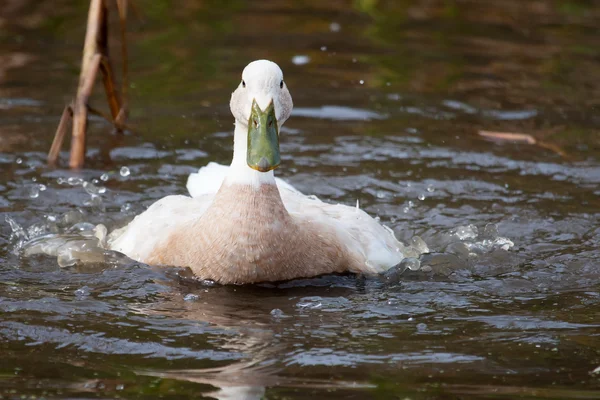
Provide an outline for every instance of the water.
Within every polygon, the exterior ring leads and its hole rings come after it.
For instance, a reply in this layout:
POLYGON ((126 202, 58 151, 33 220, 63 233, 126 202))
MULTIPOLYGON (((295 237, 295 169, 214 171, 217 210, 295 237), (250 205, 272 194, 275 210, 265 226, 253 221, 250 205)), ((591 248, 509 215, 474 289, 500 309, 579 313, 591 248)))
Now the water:
MULTIPOLYGON (((110 127, 98 117, 90 120, 88 166, 80 172, 45 167, 45 155, 62 110, 75 89, 87 7, 84 1, 9 1, 0 14, 0 219, 0 262, 0 397, 103 397, 324 398, 572 398, 600 398, 600 256, 599 37, 600 9, 592 2, 559 1, 445 2, 441 1, 269 2, 191 2, 135 1, 141 17, 130 24, 131 130, 122 138, 110 136, 110 127), (79 250, 103 237, 91 226, 119 227, 164 195, 185 193, 187 175, 209 161, 227 163, 231 158, 232 119, 226 104, 245 64, 263 56, 281 64, 297 108, 282 134, 282 166, 277 172, 301 190, 327 200, 360 206, 392 228, 405 243, 431 253, 413 258, 378 280, 340 275, 249 287, 223 287, 189 282, 183 269, 154 269, 109 255, 68 266, 74 254, 22 257, 13 250, 32 236, 88 233, 79 250), (490 141, 477 136, 479 130, 533 134, 543 145, 490 141)), ((90 103, 101 109, 104 99, 99 84, 90 103)))

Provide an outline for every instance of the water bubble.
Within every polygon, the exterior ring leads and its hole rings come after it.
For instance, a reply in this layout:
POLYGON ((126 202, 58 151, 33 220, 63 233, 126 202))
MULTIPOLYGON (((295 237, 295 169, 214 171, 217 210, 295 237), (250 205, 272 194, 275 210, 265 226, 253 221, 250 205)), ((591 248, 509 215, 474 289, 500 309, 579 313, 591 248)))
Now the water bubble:
POLYGON ((36 182, 37 181, 37 177, 33 177, 31 178, 32 182, 36 182))
POLYGON ((183 297, 184 301, 192 302, 193 301, 197 301, 200 297, 199 295, 190 293, 186 295, 185 294, 184 299, 183 297))
POLYGON ((320 50, 324 52, 325 51, 327 51, 327 46, 321 46, 320 50))
POLYGON ((284 312, 280 309, 276 309, 278 308, 274 309, 270 312, 271 316, 278 319, 281 318, 285 317, 285 316, 284 312))
POLYGON ((400 265, 412 271, 416 271, 420 269, 420 261, 416 258, 412 257, 408 257, 408 258, 403 259, 400 265))
POLYGON ((60 220, 60 224, 64 226, 71 226, 83 220, 83 212, 79 211, 72 210, 67 212, 61 216, 60 220))
POLYGON ((364 80, 360 79, 362 80, 359 80, 359 82, 362 86, 364 84, 364 80))
POLYGON ((377 198, 382 199, 386 197, 386 193, 383 191, 377 191, 376 196, 377 198))
POLYGON ((94 178, 95 179, 92 179, 91 183, 95 185, 99 184, 100 181, 98 179, 94 178))
POLYGON ((429 185, 426 190, 428 191, 426 192, 433 193, 435 189, 434 188, 433 186, 429 185))
POLYGON ((122 384, 117 384, 119 385, 115 385, 117 386, 115 387, 117 391, 119 391, 124 390, 125 386, 122 384))
POLYGON ((73 249, 69 248, 68 245, 64 245, 58 249, 57 262, 61 268, 65 268, 76 265, 79 259, 75 257, 73 253, 73 249))
POLYGON ((406 213, 408 213, 410 211, 410 207, 406 206, 403 208, 403 212, 406 213))
POLYGON ((296 65, 304 65, 309 63, 310 61, 310 57, 306 55, 296 55, 292 57, 292 63, 296 65))
POLYGON ((17 158, 16 160, 16 164, 22 164, 23 160, 21 158, 17 158))
POLYGON ((357 61, 357 59, 356 58, 352 58, 352 63, 356 63, 357 61))
POLYGON ((132 206, 130 203, 126 203, 122 205, 120 209, 121 213, 123 213, 127 212, 131 210, 132 206))
POLYGON ((418 236, 413 236, 411 239, 411 246, 415 249, 421 254, 428 253, 430 252, 428 246, 423 239, 418 236))
POLYGON ((109 177, 110 176, 106 173, 103 173, 100 178, 100 180, 105 182, 108 181, 109 177))
POLYGON ((413 208, 415 205, 415 203, 411 200, 409 201, 408 202, 408 207, 413 208))
POLYGON ((47 186, 43 184, 39 184, 38 186, 40 191, 45 191, 47 190, 47 186))
POLYGON ((425 195, 421 193, 421 194, 418 195, 418 199, 422 201, 424 201, 426 197, 425 196, 425 195))
POLYGON ((126 166, 124 166, 120 168, 120 174, 122 177, 126 177, 130 175, 130 169, 126 166))
POLYGON ((401 97, 398 93, 387 94, 387 98, 394 101, 397 101, 401 99, 401 97))
POLYGON ((66 181, 64 178, 60 177, 59 178, 58 177, 56 181, 57 183, 57 184, 61 185, 67 182, 66 181))
POLYGON ((340 24, 336 22, 332 22, 329 27, 330 31, 333 32, 339 32, 341 30, 341 26, 340 24))

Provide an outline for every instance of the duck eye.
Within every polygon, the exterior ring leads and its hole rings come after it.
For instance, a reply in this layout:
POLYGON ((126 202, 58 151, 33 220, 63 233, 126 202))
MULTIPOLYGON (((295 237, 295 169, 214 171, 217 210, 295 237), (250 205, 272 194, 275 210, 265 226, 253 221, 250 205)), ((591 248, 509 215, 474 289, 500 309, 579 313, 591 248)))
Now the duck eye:
POLYGON ((280 84, 280 88, 283 88, 284 84, 283 80, 281 80, 280 84))
POLYGON ((245 88, 246 86, 246 84, 244 80, 242 80, 242 87, 245 88))

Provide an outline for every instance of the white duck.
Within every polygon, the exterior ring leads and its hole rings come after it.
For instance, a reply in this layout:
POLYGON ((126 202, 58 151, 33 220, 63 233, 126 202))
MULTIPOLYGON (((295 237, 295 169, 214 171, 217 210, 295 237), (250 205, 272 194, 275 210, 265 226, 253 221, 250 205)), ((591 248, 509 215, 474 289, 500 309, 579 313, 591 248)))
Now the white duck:
POLYGON ((241 83, 232 94, 230 106, 235 119, 234 148, 233 160, 229 167, 210 163, 188 178, 187 188, 193 197, 179 195, 166 197, 156 202, 127 226, 112 233, 109 238, 109 247, 141 262, 153 265, 189 266, 197 277, 227 284, 238 284, 284 280, 350 271, 355 273, 378 274, 402 261, 404 247, 389 228, 383 226, 357 207, 327 204, 315 198, 303 195, 287 183, 274 177, 273 171, 279 164, 279 129, 291 114, 293 103, 281 70, 275 63, 265 60, 251 62, 244 70, 241 83))

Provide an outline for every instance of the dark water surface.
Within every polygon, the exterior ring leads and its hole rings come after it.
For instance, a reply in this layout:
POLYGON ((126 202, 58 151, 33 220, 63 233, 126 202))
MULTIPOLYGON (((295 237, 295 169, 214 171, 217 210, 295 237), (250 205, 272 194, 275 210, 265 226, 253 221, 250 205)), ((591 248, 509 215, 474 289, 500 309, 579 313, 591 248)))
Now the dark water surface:
MULTIPOLYGON (((80 172, 45 167, 45 157, 60 114, 76 88, 87 9, 86 1, 44 1, 4 0, 0 6, 0 347, 0 398, 120 398, 183 397, 298 399, 302 398, 411 399, 539 398, 600 399, 600 339, 600 5, 593 1, 376 1, 187 1, 137 0, 129 29, 131 130, 113 149, 109 124, 94 116, 89 131, 90 164, 80 172), (22 258, 13 251, 20 241, 58 227, 64 229, 80 221, 120 226, 161 196, 185 192, 186 175, 210 161, 230 162, 233 125, 227 102, 244 65, 257 58, 270 58, 282 66, 297 108, 282 135, 283 166, 277 172, 301 190, 332 201, 360 205, 394 229, 403 241, 419 234, 437 255, 421 259, 430 271, 415 271, 390 281, 341 276, 291 282, 274 287, 200 287, 178 281, 175 270, 155 270, 146 266, 100 264, 60 268, 54 257, 22 258), (479 130, 533 134, 543 145, 489 141, 477 136, 479 130), (515 243, 509 251, 490 245, 499 235, 515 243)), ((102 109, 105 100, 98 84, 92 104, 102 109)))

